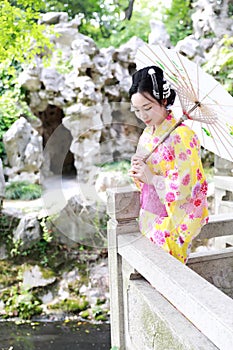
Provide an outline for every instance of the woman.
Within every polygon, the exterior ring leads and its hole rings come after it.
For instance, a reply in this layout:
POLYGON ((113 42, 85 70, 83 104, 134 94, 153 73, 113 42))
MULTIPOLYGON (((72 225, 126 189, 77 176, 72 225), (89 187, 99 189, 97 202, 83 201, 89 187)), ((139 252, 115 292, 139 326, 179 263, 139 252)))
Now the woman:
POLYGON ((147 124, 139 140, 136 154, 132 157, 130 174, 141 191, 141 207, 139 221, 139 226, 142 234, 148 237, 152 242, 161 247, 182 262, 186 264, 191 245, 192 239, 198 235, 201 229, 208 221, 207 196, 207 185, 200 157, 200 146, 197 136, 188 126, 182 124, 175 129, 164 142, 163 141, 145 162, 147 155, 151 152, 162 136, 172 128, 176 122, 169 107, 174 103, 176 93, 164 79, 162 70, 158 67, 154 66, 144 68, 133 74, 132 85, 129 92, 133 109, 137 117, 147 124))

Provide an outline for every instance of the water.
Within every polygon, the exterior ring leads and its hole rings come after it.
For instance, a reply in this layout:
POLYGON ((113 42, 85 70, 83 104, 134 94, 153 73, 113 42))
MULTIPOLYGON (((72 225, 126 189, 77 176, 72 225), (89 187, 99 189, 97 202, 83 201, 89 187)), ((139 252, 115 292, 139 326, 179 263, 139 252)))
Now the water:
POLYGON ((15 323, 9 322, 1 322, 0 327, 0 350, 108 350, 111 348, 110 343, 110 324, 105 324, 95 325, 87 323, 81 324, 77 322, 61 323, 63 322, 36 323, 16 325, 15 323))

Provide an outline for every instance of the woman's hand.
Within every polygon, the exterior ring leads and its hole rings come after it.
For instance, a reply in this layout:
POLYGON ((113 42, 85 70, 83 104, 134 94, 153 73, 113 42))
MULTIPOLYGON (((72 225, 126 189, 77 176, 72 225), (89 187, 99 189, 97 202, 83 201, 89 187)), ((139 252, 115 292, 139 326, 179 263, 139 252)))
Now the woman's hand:
POLYGON ((154 175, 148 166, 143 160, 143 158, 136 154, 132 157, 131 162, 131 168, 129 171, 129 176, 133 177, 133 178, 138 180, 144 183, 148 184, 152 184, 152 180, 154 175))

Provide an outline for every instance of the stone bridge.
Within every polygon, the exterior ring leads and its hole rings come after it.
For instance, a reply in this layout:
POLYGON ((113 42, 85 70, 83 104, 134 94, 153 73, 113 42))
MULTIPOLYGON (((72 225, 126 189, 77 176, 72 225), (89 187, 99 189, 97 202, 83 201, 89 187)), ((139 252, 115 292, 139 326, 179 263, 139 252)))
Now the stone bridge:
MULTIPOLYGON (((192 253, 186 266, 153 244, 139 233, 137 221, 139 209, 139 192, 131 188, 121 188, 108 190, 108 213, 111 218, 108 224, 108 239, 110 282, 111 316, 111 341, 114 348, 122 350, 150 350, 154 349, 165 350, 212 350, 216 349, 229 350, 233 348, 233 246, 220 250, 210 250, 192 253)), ((233 214, 220 214, 211 217, 209 223, 202 230, 197 239, 207 239, 226 236, 233 234, 233 214)))

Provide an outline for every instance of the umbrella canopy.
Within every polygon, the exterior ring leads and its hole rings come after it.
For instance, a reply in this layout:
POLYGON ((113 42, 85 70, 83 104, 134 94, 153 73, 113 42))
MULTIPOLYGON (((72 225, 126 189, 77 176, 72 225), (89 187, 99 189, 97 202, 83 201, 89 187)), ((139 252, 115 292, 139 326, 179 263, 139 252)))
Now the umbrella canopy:
MULTIPOLYGON (((170 83, 173 89, 177 92, 181 106, 177 126, 183 121, 195 131, 199 138, 202 146, 208 150, 229 161, 233 161, 233 97, 211 76, 205 72, 195 63, 191 61, 173 49, 168 49, 159 45, 150 45, 146 44, 139 48, 136 55, 136 64, 138 69, 153 65, 159 66, 164 72, 165 79, 170 83)), ((176 103, 173 110, 176 117, 177 116, 176 107, 176 103)))

